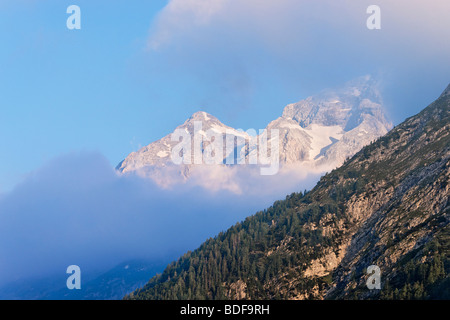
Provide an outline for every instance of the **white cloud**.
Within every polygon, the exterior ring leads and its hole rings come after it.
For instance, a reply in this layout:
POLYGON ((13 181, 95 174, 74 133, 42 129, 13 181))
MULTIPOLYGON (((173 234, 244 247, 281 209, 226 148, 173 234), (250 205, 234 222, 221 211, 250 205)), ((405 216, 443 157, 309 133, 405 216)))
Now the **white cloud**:
MULTIPOLYGON (((151 70, 160 83, 165 76, 179 93, 188 82, 199 92, 196 103, 200 106, 205 103, 210 108, 232 108, 234 114, 245 108, 256 109, 255 100, 266 101, 266 97, 281 88, 283 94, 300 98, 318 91, 325 87, 332 87, 363 74, 383 74, 393 84, 400 82, 411 92, 432 84, 419 79, 425 74, 433 75, 435 86, 442 86, 442 79, 447 78, 450 71, 450 44, 448 33, 450 21, 446 16, 450 10, 450 0, 438 0, 431 2, 416 0, 379 0, 375 3, 381 8, 381 30, 368 30, 366 26, 367 14, 366 9, 374 1, 328 0, 312 1, 298 0, 171 0, 161 12, 151 28, 148 40, 151 70)), ((189 90, 184 100, 192 99, 193 90, 189 90)))
POLYGON ((156 49, 165 44, 171 41, 172 37, 176 37, 177 34, 190 30, 197 26, 208 26, 216 13, 217 15, 221 10, 223 5, 228 0, 216 0, 212 1, 204 0, 174 0, 169 2, 160 14, 157 20, 153 36, 150 40, 149 44, 151 48, 156 49))
MULTIPOLYGON (((369 1, 329 0, 314 1, 298 0, 184 0, 171 0, 161 12, 153 27, 150 38, 150 43, 158 46, 182 39, 205 37, 205 45, 215 34, 209 32, 212 28, 220 35, 227 34, 237 38, 244 37, 250 34, 270 46, 288 39, 293 42, 314 40, 310 36, 317 36, 318 32, 333 33, 340 37, 339 33, 349 31, 353 34, 363 32, 367 36, 366 23, 367 15, 366 8, 373 2, 369 1)), ((381 7, 383 28, 394 37, 400 36, 424 40, 431 38, 440 39, 444 43, 450 27, 450 21, 447 17, 450 7, 450 2, 446 0, 438 0, 431 2, 416 0, 400 0, 396 1, 380 0, 376 4, 381 7)), ((417 49, 421 45, 416 43, 417 49)))

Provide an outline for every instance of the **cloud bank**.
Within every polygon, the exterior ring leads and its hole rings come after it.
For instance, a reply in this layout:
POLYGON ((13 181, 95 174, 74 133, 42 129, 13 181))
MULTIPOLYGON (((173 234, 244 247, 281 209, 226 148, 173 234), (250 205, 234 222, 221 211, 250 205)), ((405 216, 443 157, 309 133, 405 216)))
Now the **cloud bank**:
MULTIPOLYGON (((311 187, 316 177, 301 181, 294 177, 289 181, 281 175, 286 184, 279 183, 276 191, 268 180, 265 184, 258 180, 247 181, 247 187, 240 194, 222 189, 213 190, 195 182, 183 184, 164 189, 159 187, 149 179, 143 179, 133 175, 119 176, 101 154, 81 152, 65 155, 51 161, 33 173, 12 191, 0 198, 0 286, 13 281, 49 277, 53 275, 64 276, 67 266, 74 264, 80 266, 84 274, 104 271, 128 259, 143 258, 155 261, 175 259, 188 250, 193 250, 204 241, 259 210, 266 208, 279 198, 283 198, 290 189, 298 191, 311 187)), ((252 177, 250 172, 244 179, 252 177)))
POLYGON ((183 90, 178 89, 195 80, 195 87, 188 89, 191 96, 197 94, 198 104, 210 110, 227 108, 231 114, 246 112, 246 108, 257 107, 281 92, 288 98, 293 97, 297 98, 317 92, 325 87, 332 87, 363 74, 373 74, 384 81, 386 101, 397 108, 391 111, 397 123, 403 120, 411 108, 409 102, 418 100, 417 107, 422 107, 431 101, 426 100, 430 91, 438 93, 448 83, 450 46, 448 39, 450 2, 445 0, 427 2, 418 0, 380 1, 376 3, 381 9, 381 30, 370 30, 365 26, 369 15, 366 11, 372 1, 326 0, 317 1, 295 0, 207 0, 171 0, 161 12, 151 27, 148 42, 148 52, 152 69, 160 81, 171 80, 178 95, 183 96, 183 90), (419 98, 411 92, 423 92, 419 98))

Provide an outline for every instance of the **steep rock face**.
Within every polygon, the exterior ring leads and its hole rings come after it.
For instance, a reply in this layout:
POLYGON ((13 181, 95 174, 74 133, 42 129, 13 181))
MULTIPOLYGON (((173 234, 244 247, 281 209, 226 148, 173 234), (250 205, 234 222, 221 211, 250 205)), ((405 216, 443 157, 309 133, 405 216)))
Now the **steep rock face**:
MULTIPOLYGON (((279 118, 273 121, 267 126, 266 130, 278 129, 280 140, 279 145, 280 163, 292 164, 293 163, 307 161, 311 158, 311 154, 313 146, 313 138, 306 130, 302 128, 294 121, 290 119, 279 118)), ((332 141, 328 141, 329 144, 332 141)))
POLYGON ((269 124, 269 128, 279 128, 281 132, 281 143, 284 147, 282 154, 285 163, 293 163, 301 161, 308 161, 328 169, 332 169, 342 164, 345 159, 353 155, 363 147, 386 133, 392 128, 392 124, 387 120, 383 112, 381 96, 376 88, 376 84, 369 75, 348 83, 343 87, 336 90, 326 90, 317 96, 313 96, 299 102, 286 106, 281 117, 269 124), (298 132, 301 132, 309 138, 301 137, 298 132), (301 148, 302 152, 298 153, 297 148, 301 148))
MULTIPOLYGON (((362 195, 352 197, 348 202, 347 207, 351 215, 361 217, 357 231, 353 234, 350 249, 335 272, 335 286, 326 294, 331 297, 369 296, 374 293, 364 290, 365 285, 363 271, 370 264, 380 266, 386 275, 385 282, 399 283, 406 272, 403 267, 407 264, 409 268, 418 268, 425 261, 435 264, 443 259, 448 261, 450 251, 448 251, 449 221, 449 211, 450 143, 449 133, 450 129, 449 96, 444 94, 434 103, 418 115, 410 118, 379 141, 383 148, 376 149, 370 146, 363 158, 353 162, 352 166, 363 173, 363 180, 371 182, 362 195), (440 245, 440 249, 432 248, 436 243, 440 245), (359 280, 351 280, 355 275, 359 275, 359 280)), ((424 285, 416 277, 416 282, 409 284, 417 288, 400 287, 401 291, 394 294, 388 289, 380 293, 383 297, 408 298, 415 294, 419 298, 424 285)), ((442 275, 441 269, 436 276, 442 275)))
POLYGON ((437 100, 417 115, 410 118, 373 143, 365 147, 340 167, 323 177, 314 189, 307 193, 292 194, 283 201, 278 201, 270 208, 258 213, 206 242, 197 250, 189 253, 167 267, 164 273, 150 280, 149 284, 127 297, 135 299, 238 299, 243 297, 252 299, 450 299, 450 207, 449 203, 450 185, 450 96, 448 87, 437 100), (381 289, 369 289, 366 282, 370 278, 366 271, 373 264, 381 270, 381 289))

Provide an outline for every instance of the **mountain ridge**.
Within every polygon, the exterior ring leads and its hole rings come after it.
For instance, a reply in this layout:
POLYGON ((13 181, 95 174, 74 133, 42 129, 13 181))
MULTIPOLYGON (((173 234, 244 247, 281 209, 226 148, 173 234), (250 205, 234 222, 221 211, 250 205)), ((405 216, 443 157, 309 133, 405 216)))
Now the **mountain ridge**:
MULTIPOLYGON (((381 96, 377 89, 374 81, 369 75, 350 82, 342 87, 335 90, 326 90, 316 96, 309 97, 299 102, 287 105, 283 110, 282 115, 268 124, 264 131, 269 132, 275 128, 279 133, 279 161, 281 165, 304 164, 323 172, 331 170, 341 164, 347 157, 351 156, 364 146, 387 132, 392 128, 392 124, 387 120, 383 110, 381 96)), ((166 170, 176 171, 185 181, 196 168, 192 164, 173 166, 172 150, 180 141, 172 141, 170 134, 130 154, 116 168, 120 173, 139 172, 151 178, 159 175, 166 170)), ((257 131, 247 132, 227 126, 215 117, 203 111, 197 111, 174 131, 183 130, 190 134, 192 140, 195 133, 194 122, 198 120, 202 125, 201 135, 205 136, 205 132, 209 129, 222 135, 228 134, 233 137, 235 157, 241 157, 247 165, 251 163, 250 159, 258 159, 257 149, 249 146, 260 138, 257 131)), ((223 148, 223 159, 222 164, 228 163, 231 154, 229 149, 223 148)), ((202 145, 203 158, 205 150, 208 145, 215 145, 215 140, 202 145)))

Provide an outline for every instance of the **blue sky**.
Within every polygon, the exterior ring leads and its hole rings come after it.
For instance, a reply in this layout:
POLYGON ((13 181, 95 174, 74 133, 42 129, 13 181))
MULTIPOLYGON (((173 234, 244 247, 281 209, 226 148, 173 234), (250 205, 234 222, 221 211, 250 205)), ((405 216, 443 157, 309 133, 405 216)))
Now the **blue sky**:
POLYGON ((431 5, 421 1, 378 1, 382 11, 382 30, 369 30, 364 26, 368 16, 365 11, 371 1, 363 1, 245 0, 100 1, 94 0, 0 0, 0 192, 9 190, 29 173, 55 157, 75 151, 85 150, 101 152, 113 167, 129 153, 169 133, 195 111, 203 110, 213 114, 228 125, 239 128, 262 128, 279 115, 286 104, 300 100, 325 88, 339 85, 356 77, 370 73, 382 80, 387 111, 395 124, 416 113, 436 98, 450 81, 449 2, 445 0, 434 1, 431 5), (66 8, 73 3, 81 7, 81 30, 67 30, 66 25, 66 8))
MULTIPOLYGON (((142 117, 149 117, 157 108, 144 88, 140 87, 134 75, 133 57, 144 47, 152 17, 164 5, 165 1, 141 1, 134 4, 110 6, 107 1, 78 1, 82 12, 82 30, 70 31, 66 28, 66 9, 72 2, 64 1, 8 1, 0 7, 0 37, 2 44, 0 55, 0 84, 1 90, 0 107, 0 147, 3 165, 0 171, 0 186, 9 187, 25 173, 38 167, 43 163, 56 155, 74 150, 85 149, 101 150, 114 162, 131 150, 130 142, 133 138, 127 132, 128 128, 136 126, 142 117)), ((163 129, 160 123, 150 125, 163 129)), ((147 134, 153 130, 147 128, 147 134)), ((151 140, 155 136, 149 134, 151 140)))

